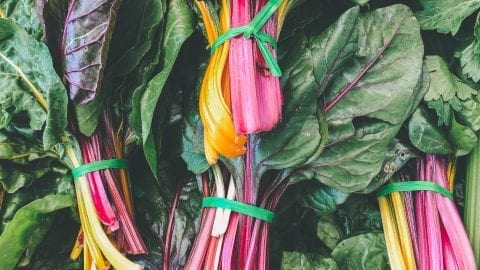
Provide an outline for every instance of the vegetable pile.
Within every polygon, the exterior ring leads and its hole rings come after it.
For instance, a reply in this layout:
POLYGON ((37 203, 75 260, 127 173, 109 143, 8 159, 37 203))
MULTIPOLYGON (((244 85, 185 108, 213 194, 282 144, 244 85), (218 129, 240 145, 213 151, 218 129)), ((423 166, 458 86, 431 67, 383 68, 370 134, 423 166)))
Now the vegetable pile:
POLYGON ((480 191, 478 187, 480 168, 480 0, 341 0, 0 0, 0 225, 0 269, 430 269, 476 269, 480 261, 480 191))

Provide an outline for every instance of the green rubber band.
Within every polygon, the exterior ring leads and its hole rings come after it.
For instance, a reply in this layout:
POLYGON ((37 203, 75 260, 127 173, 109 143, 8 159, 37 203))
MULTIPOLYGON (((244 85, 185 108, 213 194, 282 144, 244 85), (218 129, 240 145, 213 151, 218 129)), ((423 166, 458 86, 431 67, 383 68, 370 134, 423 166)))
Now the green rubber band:
POLYGON ((108 169, 121 169, 126 168, 128 167, 127 160, 123 159, 112 159, 110 160, 103 160, 95 162, 84 164, 80 166, 73 169, 72 170, 72 174, 74 179, 78 179, 78 178, 87 174, 87 173, 108 169))
POLYGON ((275 50, 277 47, 276 39, 261 31, 262 27, 275 12, 281 4, 282 0, 270 0, 265 5, 253 19, 249 24, 243 26, 231 28, 215 40, 210 49, 212 54, 213 54, 215 50, 229 39, 242 35, 247 39, 254 38, 265 61, 272 75, 278 77, 282 75, 280 67, 266 44, 270 44, 275 50))
POLYGON ((398 192, 419 191, 430 191, 438 193, 450 199, 454 199, 453 193, 447 189, 436 183, 428 181, 408 181, 404 182, 399 182, 391 183, 381 188, 377 193, 378 198, 385 196, 393 192, 398 192))
POLYGON ((205 197, 202 202, 202 208, 208 208, 206 207, 216 208, 220 208, 229 209, 235 212, 246 215, 268 222, 272 222, 275 216, 275 213, 271 211, 251 205, 240 202, 218 197, 205 197))

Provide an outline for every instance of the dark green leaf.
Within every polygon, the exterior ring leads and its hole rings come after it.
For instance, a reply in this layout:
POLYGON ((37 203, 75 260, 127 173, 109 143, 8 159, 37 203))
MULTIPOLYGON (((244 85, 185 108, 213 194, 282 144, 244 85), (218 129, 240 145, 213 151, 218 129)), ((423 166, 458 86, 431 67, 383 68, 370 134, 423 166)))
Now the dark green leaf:
POLYGON ((362 193, 371 193, 377 189, 385 183, 410 160, 416 157, 415 149, 411 146, 403 143, 396 139, 388 146, 385 160, 383 164, 382 169, 379 174, 375 176, 375 177, 366 188, 360 191, 362 193))
POLYGON ((442 154, 451 154, 453 150, 452 149, 448 141, 446 134, 437 126, 435 121, 427 109, 421 106, 414 112, 409 122, 408 127, 409 138, 413 145, 418 149, 425 153, 442 154))
POLYGON ((340 205, 334 214, 338 225, 344 237, 350 237, 356 235, 373 231, 381 231, 382 229, 381 217, 377 199, 374 194, 364 195, 352 194, 344 204, 340 205))
POLYGON ((0 40, 0 80, 1 84, 0 99, 0 128, 5 128, 5 124, 9 124, 22 133, 31 133, 41 129, 44 121, 43 143, 46 150, 60 142, 67 125, 67 98, 65 89, 55 72, 49 52, 46 46, 27 34, 20 26, 10 20, 0 19, 0 28, 3 34, 4 38, 0 40), (34 91, 38 92, 47 103, 48 113, 42 105, 39 98, 34 95, 34 91), (20 76, 20 70, 25 76, 20 76))
POLYGON ((454 146, 456 156, 462 156, 468 154, 472 150, 475 145, 477 141, 477 137, 475 133, 472 129, 461 124, 456 121, 453 117, 448 133, 449 140, 451 141, 454 146))
POLYGON ((38 199, 28 204, 17 211, 12 221, 8 224, 3 232, 0 236, 0 247, 2 251, 0 255, 0 260, 2 263, 2 269, 8 270, 14 268, 18 261, 25 251, 25 250, 35 238, 34 232, 42 225, 42 220, 53 212, 66 207, 72 206, 74 202, 71 196, 65 195, 49 195, 43 198, 38 199))
POLYGON ((126 0, 122 2, 117 19, 116 29, 113 33, 105 74, 102 90, 97 98, 92 102, 84 105, 78 104, 75 108, 79 129, 82 134, 89 136, 95 131, 105 100, 109 104, 115 104, 128 112, 132 108, 128 108, 131 96, 135 89, 145 87, 148 81, 152 79, 155 67, 158 63, 161 49, 162 24, 166 7, 165 0, 152 0, 144 1, 126 0))
MULTIPOLYGON (((210 166, 207 161, 205 157, 203 145, 204 141, 203 132, 203 127, 199 115, 191 109, 187 115, 186 115, 184 132, 182 137, 183 145, 183 149, 182 158, 186 163, 189 170, 195 174, 199 174, 207 170, 210 166)), ((198 109, 198 106, 191 106, 190 108, 198 109)))
POLYGON ((43 37, 43 33, 42 24, 40 19, 36 11, 35 6, 34 0, 2 0, 0 3, 0 8, 3 12, 6 18, 10 19, 14 21, 23 27, 28 33, 34 37, 39 40, 43 37))
POLYGON ((357 54, 346 65, 341 66, 339 74, 333 77, 331 86, 326 83, 324 92, 327 104, 343 91, 351 89, 327 114, 329 141, 325 149, 319 157, 305 167, 314 173, 316 179, 325 184, 345 192, 353 192, 365 188, 380 170, 385 159, 388 145, 393 139, 403 122, 422 99, 428 84, 428 74, 422 71, 423 46, 421 40, 418 24, 407 7, 399 4, 367 13, 361 16, 355 30, 359 35, 357 54))
POLYGON ((146 159, 155 175, 157 172, 157 154, 152 132, 152 122, 159 98, 172 69, 181 47, 185 41, 194 32, 194 26, 193 15, 191 10, 184 0, 172 0, 167 9, 166 23, 165 27, 166 31, 162 43, 162 52, 160 64, 160 72, 147 84, 146 88, 138 88, 135 92, 133 98, 131 121, 131 125, 142 138, 146 159))
POLYGON ((343 241, 333 250, 332 255, 339 267, 339 269, 352 270, 389 269, 384 237, 383 233, 367 233, 350 238, 343 241))
POLYGON ((283 120, 275 129, 268 133, 260 135, 256 143, 255 154, 255 160, 260 170, 292 168, 306 163, 309 159, 314 158, 320 153, 326 141, 326 125, 324 113, 318 111, 317 96, 330 81, 331 77, 338 72, 338 68, 344 64, 355 53, 357 36, 354 30, 359 12, 359 8, 353 8, 343 14, 336 23, 319 36, 309 38, 300 32, 293 38, 299 41, 291 47, 282 61, 284 72, 282 80, 284 96, 286 101, 283 112, 283 120), (308 50, 299 49, 308 47, 308 50))
POLYGON ((316 211, 320 215, 329 214, 333 213, 336 209, 338 205, 343 204, 348 198, 349 194, 344 193, 329 187, 327 187, 317 182, 311 182, 304 188, 299 192, 298 197, 300 202, 303 206, 308 207, 316 211))
POLYGON ((326 258, 318 254, 310 253, 312 254, 297 252, 283 252, 282 265, 281 269, 290 270, 318 269, 327 270, 336 270, 340 269, 337 264, 334 260, 330 258, 326 258))
POLYGON ((342 238, 343 237, 341 232, 338 227, 332 215, 322 215, 320 218, 319 222, 317 224, 317 235, 319 238, 329 249, 333 250, 337 245, 342 238))

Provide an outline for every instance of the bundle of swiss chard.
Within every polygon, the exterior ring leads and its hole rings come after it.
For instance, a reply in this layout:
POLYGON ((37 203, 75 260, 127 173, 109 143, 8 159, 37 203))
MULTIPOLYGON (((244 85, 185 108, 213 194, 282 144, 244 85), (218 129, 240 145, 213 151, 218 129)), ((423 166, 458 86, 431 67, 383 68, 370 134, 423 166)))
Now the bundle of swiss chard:
MULTIPOLYGON (((311 14, 302 22, 285 20, 285 27, 291 24, 279 39, 278 52, 271 50, 272 41, 263 35, 269 31, 268 21, 263 32, 255 32, 257 10, 262 15, 262 9, 246 1, 221 1, 220 16, 216 19, 214 6, 207 1, 195 1, 212 51, 212 56, 203 77, 198 97, 198 112, 194 105, 197 100, 193 92, 186 117, 182 155, 190 170, 198 174, 204 195, 200 228, 186 267, 208 269, 269 269, 270 222, 274 221, 274 213, 282 195, 289 185, 303 180, 314 179, 345 192, 350 193, 368 188, 387 158, 387 150, 403 123, 415 109, 425 93, 428 80, 423 64, 423 47, 419 33, 419 25, 411 16, 411 11, 405 6, 397 5, 362 13, 359 8, 347 9, 334 24, 321 31, 306 31, 323 22, 320 14, 311 14), (275 106, 265 105, 260 92, 273 91, 282 86, 284 103, 281 120, 271 131, 265 131, 267 126, 275 125, 276 120, 265 126, 252 115, 248 123, 235 111, 255 114, 257 109, 276 108, 281 104, 274 94, 269 99, 275 106), (276 72, 275 63, 268 60, 278 54, 282 73, 276 72), (382 67, 395 64, 395 77, 391 77, 391 71, 382 67), (267 43, 268 52, 262 52, 262 47, 261 42, 267 43), (243 23, 228 26, 241 17, 243 23), (277 86, 278 75, 282 75, 277 86), (243 95, 233 93, 240 90, 243 95), (387 20, 391 23, 377 23, 387 20)), ((284 21, 281 10, 293 4, 285 0, 272 20, 277 23, 273 30, 284 21)), ((264 120, 279 119, 277 111, 264 111, 264 120)), ((329 12, 328 8, 319 7, 316 12, 329 12)), ((270 1, 265 6, 270 7, 276 1, 270 1)), ((279 32, 273 31, 275 39, 279 32)))
MULTIPOLYGON (((120 118, 120 123, 114 127, 108 101, 101 108, 102 116, 94 133, 87 137, 77 131, 76 124, 72 124, 72 132, 78 139, 84 165, 76 168, 73 172, 75 178, 83 174, 87 177, 96 212, 101 222, 107 227, 107 231, 114 233, 109 236, 115 240, 116 246, 122 253, 137 254, 142 254, 146 252, 146 248, 133 220, 133 208, 131 198, 130 183, 126 169, 125 149, 124 145, 130 131, 124 124, 124 119, 120 118)), ((61 38, 61 43, 54 46, 60 48, 60 58, 64 81, 68 88, 70 100, 75 104, 100 103, 95 99, 100 99, 99 93, 102 89, 102 81, 112 32, 115 22, 115 16, 121 1, 107 1, 97 4, 87 1, 70 1, 68 7, 61 38)), ((100 243, 90 242, 90 229, 83 224, 72 254, 72 259, 78 257, 80 247, 84 247, 84 253, 91 253, 88 257, 92 258, 96 266, 102 268, 103 262, 95 248, 100 243)), ((87 258, 84 266, 86 270, 91 264, 87 258)), ((84 211, 94 211, 92 208, 84 211)))
POLYGON ((452 190, 454 178, 454 163, 447 164, 447 159, 434 155, 428 154, 425 158, 417 160, 416 181, 400 181, 387 185, 378 191, 380 209, 382 216, 387 249, 389 254, 390 263, 393 269, 477 269, 475 258, 459 213, 453 200, 452 190))

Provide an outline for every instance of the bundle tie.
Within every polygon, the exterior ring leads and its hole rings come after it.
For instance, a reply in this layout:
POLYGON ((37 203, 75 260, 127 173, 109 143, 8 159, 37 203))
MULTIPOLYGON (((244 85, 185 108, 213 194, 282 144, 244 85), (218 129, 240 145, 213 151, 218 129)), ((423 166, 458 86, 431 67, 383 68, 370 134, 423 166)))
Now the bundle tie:
POLYGON ((261 31, 262 27, 275 12, 281 4, 282 0, 270 0, 265 5, 253 19, 249 24, 243 26, 231 28, 215 40, 210 48, 212 55, 217 48, 228 40, 235 37, 242 35, 247 39, 254 38, 263 57, 270 71, 273 76, 280 77, 282 74, 281 70, 275 58, 266 44, 270 44, 272 48, 277 49, 277 44, 275 39, 269 35, 261 31))
POLYGON ((202 208, 222 208, 231 210, 238 213, 253 217, 257 219, 262 220, 271 223, 275 217, 275 213, 266 209, 236 201, 218 197, 204 197, 202 203, 202 208))
POLYGON ((74 179, 77 179, 89 173, 102 170, 109 169, 121 169, 128 168, 127 160, 123 159, 111 159, 109 160, 103 160, 84 164, 73 169, 72 170, 72 174, 74 179))
POLYGON ((407 181, 405 182, 397 182, 388 184, 381 188, 377 193, 377 198, 383 197, 393 192, 399 192, 420 191, 430 191, 438 193, 447 198, 451 199, 455 198, 452 192, 440 185, 436 183, 428 181, 407 181))

